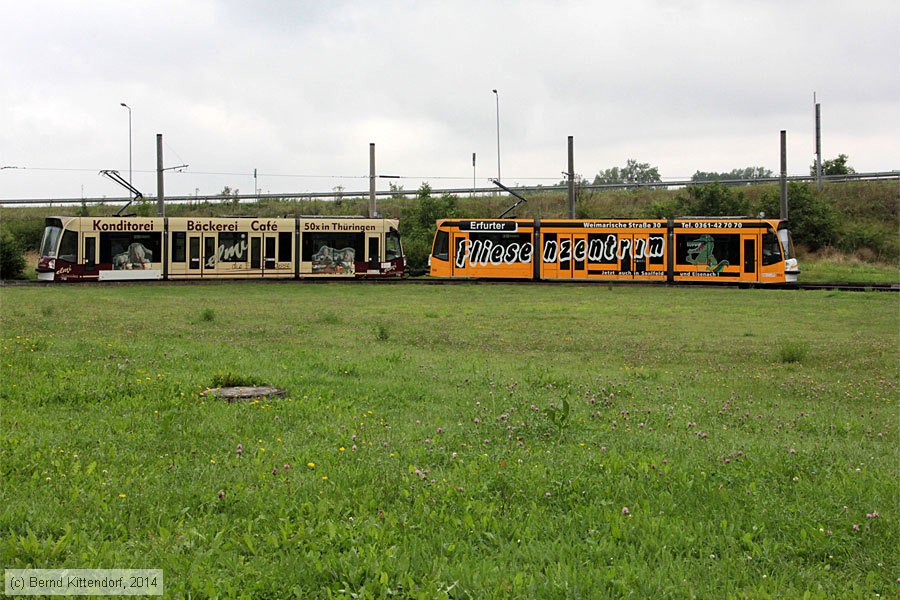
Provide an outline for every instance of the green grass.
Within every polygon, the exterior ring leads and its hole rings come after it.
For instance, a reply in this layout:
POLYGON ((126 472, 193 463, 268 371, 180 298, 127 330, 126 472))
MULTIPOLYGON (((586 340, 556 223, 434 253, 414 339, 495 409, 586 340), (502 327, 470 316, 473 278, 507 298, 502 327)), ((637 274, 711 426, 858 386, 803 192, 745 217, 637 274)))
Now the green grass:
POLYGON ((270 284, 4 288, 0 300, 2 351, 0 455, 0 563, 6 568, 163 568, 167 597, 450 598, 535 597, 863 598, 896 595, 898 571, 898 306, 895 294, 606 286, 270 284), (287 388, 287 398, 228 404, 204 395, 207 385, 222 376, 287 388))
POLYGON ((865 262, 836 255, 830 258, 805 257, 800 259, 800 265, 801 273, 798 280, 802 283, 839 282, 870 283, 895 283, 900 282, 900 266, 865 262))

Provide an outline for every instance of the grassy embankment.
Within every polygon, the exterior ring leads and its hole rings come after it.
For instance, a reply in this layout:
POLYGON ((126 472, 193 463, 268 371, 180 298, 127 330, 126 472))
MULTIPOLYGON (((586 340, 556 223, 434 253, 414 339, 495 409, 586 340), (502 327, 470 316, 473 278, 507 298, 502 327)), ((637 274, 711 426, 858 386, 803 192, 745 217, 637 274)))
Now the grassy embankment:
POLYGON ((0 434, 0 562, 6 567, 164 568, 167 595, 203 597, 463 597, 765 597, 858 598, 896 594, 900 559, 897 512, 898 315, 896 297, 888 294, 574 286, 213 284, 209 285, 7 288, 1 291, 2 360, 0 434), (207 385, 222 379, 284 386, 289 397, 269 402, 227 404, 203 394, 207 385))

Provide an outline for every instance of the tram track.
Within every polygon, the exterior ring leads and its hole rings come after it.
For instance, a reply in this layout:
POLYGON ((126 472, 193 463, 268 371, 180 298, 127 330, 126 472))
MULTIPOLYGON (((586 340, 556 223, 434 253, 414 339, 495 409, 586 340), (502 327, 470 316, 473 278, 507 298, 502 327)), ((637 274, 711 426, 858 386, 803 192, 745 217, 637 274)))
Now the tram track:
POLYGON ((211 279, 169 280, 53 282, 27 280, 0 280, 0 287, 53 287, 66 286, 89 287, 156 286, 208 285, 222 283, 306 284, 321 285, 350 282, 360 285, 545 285, 608 286, 699 288, 726 288, 813 291, 882 292, 900 292, 900 283, 860 282, 819 282, 784 284, 715 283, 693 282, 671 283, 667 282, 623 281, 547 280, 537 281, 531 280, 421 277, 405 277, 378 279, 339 279, 335 278, 277 279, 221 278, 211 279))

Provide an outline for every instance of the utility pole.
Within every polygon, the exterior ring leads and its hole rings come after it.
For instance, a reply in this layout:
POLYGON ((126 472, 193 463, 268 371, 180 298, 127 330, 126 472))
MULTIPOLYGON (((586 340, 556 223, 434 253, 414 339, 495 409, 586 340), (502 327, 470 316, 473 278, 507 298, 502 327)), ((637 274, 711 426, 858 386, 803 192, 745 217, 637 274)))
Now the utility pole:
POLYGON ((133 186, 132 154, 132 110, 130 106, 123 102, 119 104, 128 110, 129 136, 129 178, 128 183, 133 186))
POLYGON ((376 187, 375 180, 376 176, 375 165, 375 144, 370 142, 369 149, 370 175, 369 176, 369 205, 368 210, 370 219, 376 217, 376 187))
POLYGON ((496 102, 496 122, 497 144, 497 180, 502 182, 501 175, 500 144, 500 129, 499 106, 499 94, 497 89, 492 89, 493 93, 495 94, 496 102))
POLYGON ((164 194, 164 179, 162 134, 156 134, 157 160, 157 217, 165 217, 164 194))
POLYGON ((568 172, 567 176, 568 184, 568 211, 570 220, 575 218, 575 182, 574 165, 573 136, 568 136, 568 172))
POLYGON ((259 195, 260 191, 258 186, 257 173, 257 168, 254 168, 254 174, 253 172, 254 180, 254 194, 257 195, 257 201, 259 201, 259 195))
POLYGON ((780 187, 781 196, 780 209, 780 219, 788 219, 788 200, 787 177, 787 153, 786 130, 781 130, 780 135, 780 152, 781 156, 780 187))
POLYGON ((821 110, 820 103, 816 103, 816 95, 814 91, 815 115, 816 155, 816 175, 817 189, 821 191, 823 187, 822 154, 821 153, 821 110))

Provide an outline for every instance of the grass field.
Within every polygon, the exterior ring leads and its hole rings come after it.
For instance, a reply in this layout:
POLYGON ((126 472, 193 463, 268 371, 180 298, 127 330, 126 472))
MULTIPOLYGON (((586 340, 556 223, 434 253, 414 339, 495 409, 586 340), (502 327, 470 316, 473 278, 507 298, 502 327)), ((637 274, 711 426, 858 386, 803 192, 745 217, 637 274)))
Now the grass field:
POLYGON ((268 284, 168 285, 0 289, 2 344, 0 469, 0 564, 7 568, 160 568, 168 597, 439 598, 546 597, 851 598, 896 597, 900 584, 898 449, 900 315, 896 294, 607 286, 268 284), (229 404, 205 394, 206 387, 220 381, 273 384, 289 390, 284 399, 229 404))
POLYGON ((798 279, 802 283, 829 283, 842 282, 865 283, 895 283, 900 282, 900 266, 866 262, 837 255, 830 257, 819 258, 807 257, 801 258, 801 274, 798 279))

